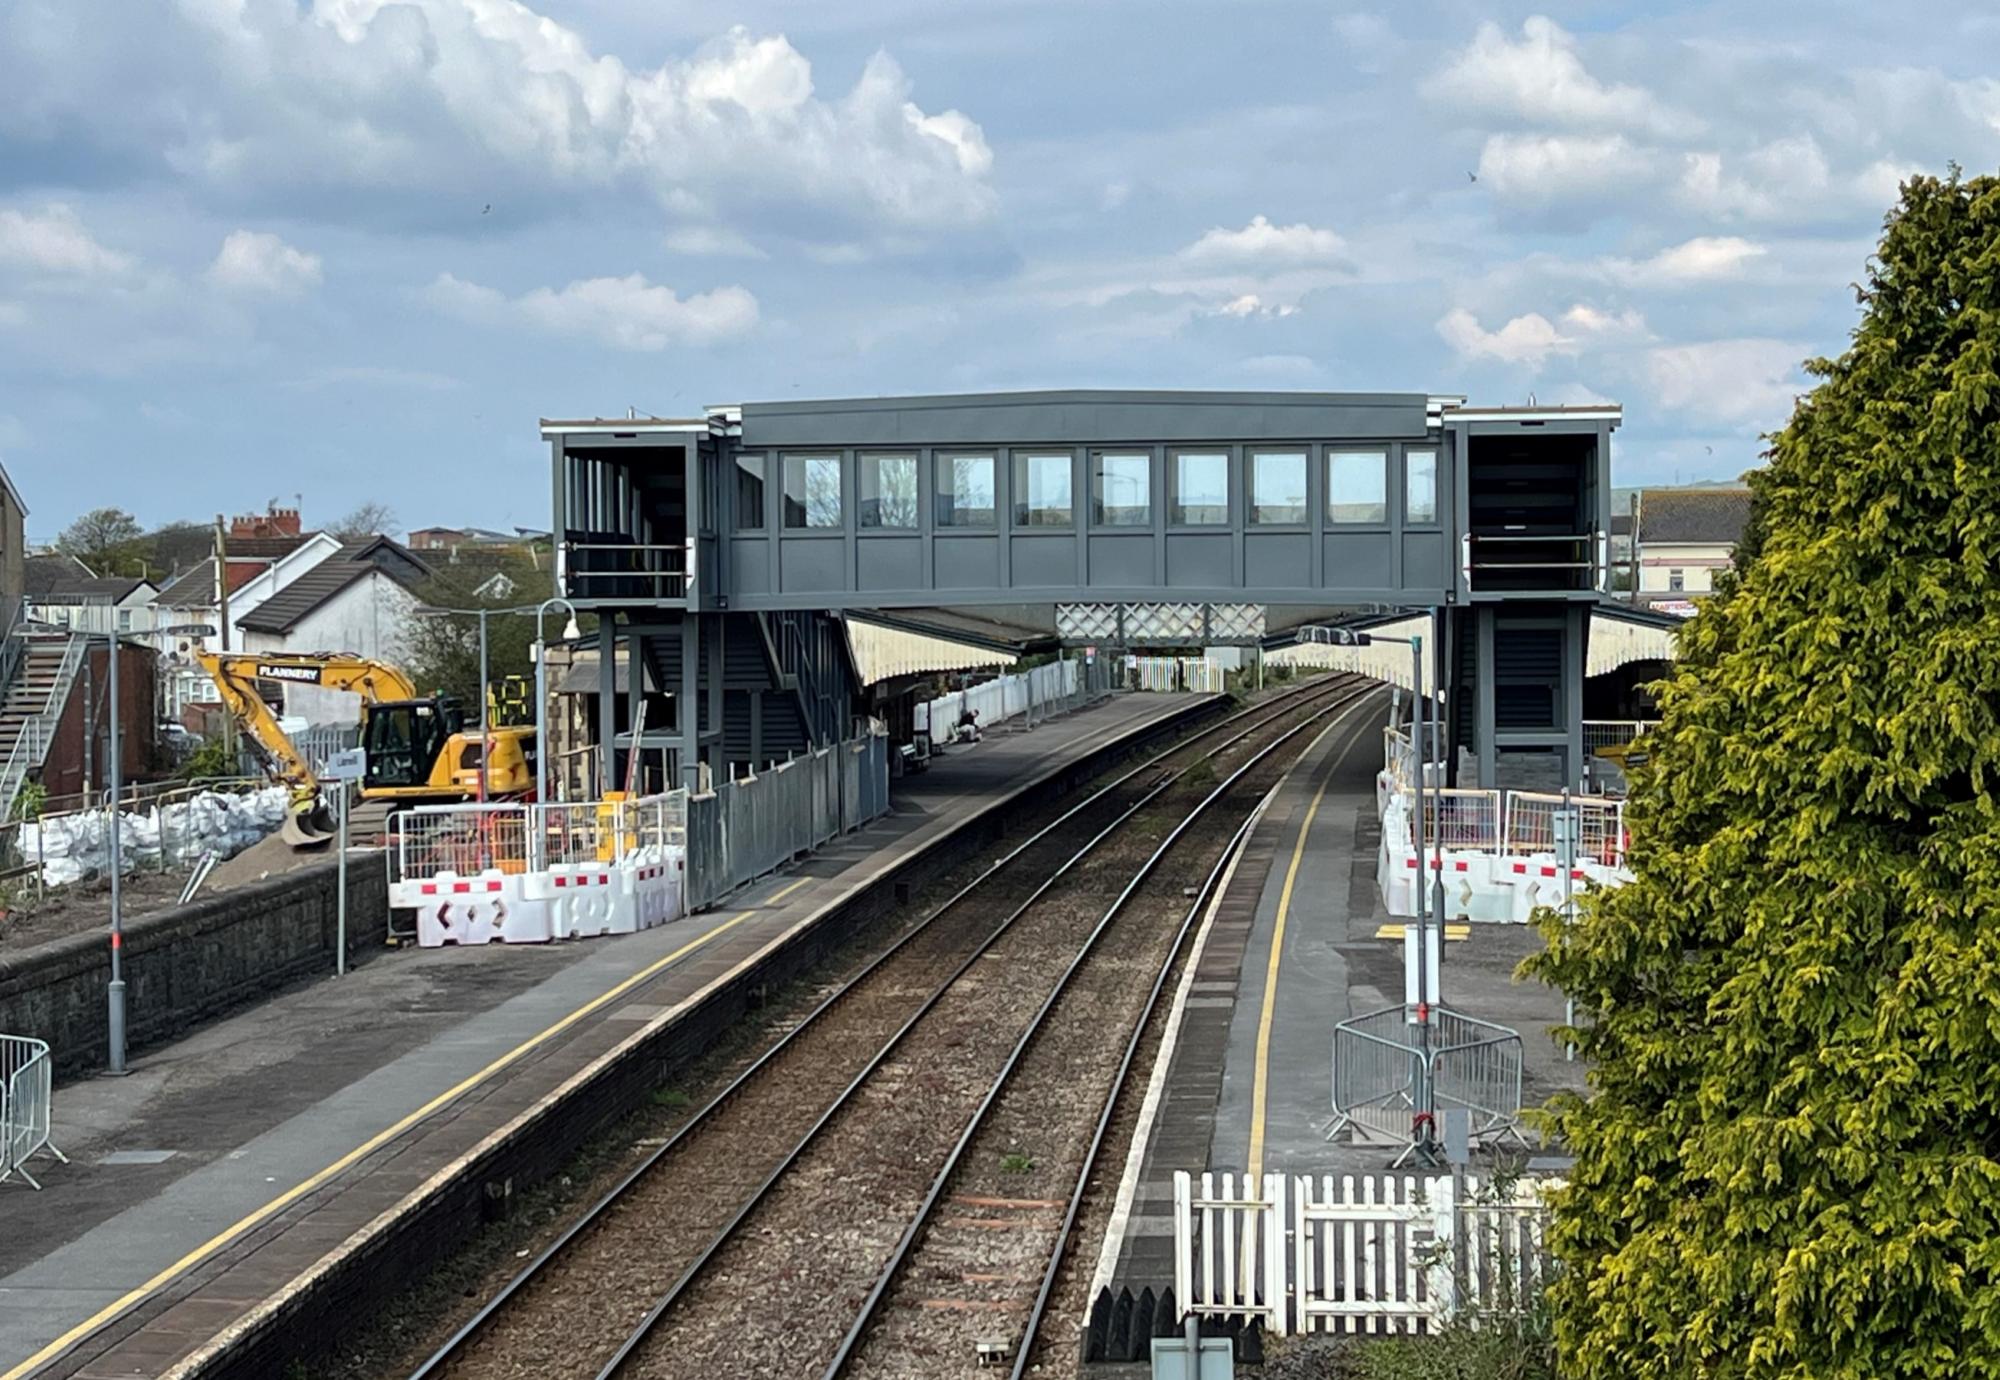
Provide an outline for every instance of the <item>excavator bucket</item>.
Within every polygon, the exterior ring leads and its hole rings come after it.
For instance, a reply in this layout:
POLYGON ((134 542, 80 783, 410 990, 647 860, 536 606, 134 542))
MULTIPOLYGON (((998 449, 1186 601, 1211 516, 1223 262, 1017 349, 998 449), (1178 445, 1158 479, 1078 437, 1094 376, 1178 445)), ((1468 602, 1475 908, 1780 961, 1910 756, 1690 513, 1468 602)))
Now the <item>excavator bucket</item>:
POLYGON ((280 830, 280 835, 287 845, 295 849, 311 849, 326 846, 337 832, 337 827, 323 803, 316 800, 306 806, 288 811, 280 830))

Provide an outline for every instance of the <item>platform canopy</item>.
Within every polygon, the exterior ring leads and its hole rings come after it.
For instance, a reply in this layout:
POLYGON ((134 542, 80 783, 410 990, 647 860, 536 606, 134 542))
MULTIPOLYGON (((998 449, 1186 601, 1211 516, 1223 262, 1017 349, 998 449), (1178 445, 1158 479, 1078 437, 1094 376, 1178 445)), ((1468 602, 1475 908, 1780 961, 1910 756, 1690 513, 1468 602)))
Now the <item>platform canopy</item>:
POLYGON ((849 646, 860 683, 865 686, 900 676, 1001 667, 1016 663, 1019 655, 986 643, 957 640, 914 629, 851 615, 844 619, 849 646))

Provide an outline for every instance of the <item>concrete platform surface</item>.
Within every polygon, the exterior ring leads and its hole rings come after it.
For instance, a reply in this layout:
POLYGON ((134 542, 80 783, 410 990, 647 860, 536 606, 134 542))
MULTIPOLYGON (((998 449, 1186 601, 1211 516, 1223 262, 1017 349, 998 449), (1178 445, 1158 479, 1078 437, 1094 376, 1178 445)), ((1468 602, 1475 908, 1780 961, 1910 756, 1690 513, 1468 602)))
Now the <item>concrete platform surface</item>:
POLYGON ((1083 754, 1144 729, 1208 696, 1131 694, 1020 733, 997 733, 935 761, 930 771, 897 783, 891 814, 784 872, 731 896, 721 908, 638 935, 547 945, 385 952, 346 975, 293 990, 135 1060, 129 1078, 88 1080, 56 1090, 54 1138, 72 1164, 48 1163, 41 1193, 10 1182, 0 1193, 0 1380, 45 1374, 157 1374, 230 1323, 510 1118, 548 1097, 639 1029, 862 890, 889 869, 946 838, 997 800, 1011 799, 1083 754), (135 1334, 113 1346, 103 1339, 120 1328, 135 1334))
MULTIPOLYGON (((1375 879, 1380 832, 1374 794, 1388 695, 1380 691, 1319 738, 1279 788, 1251 833, 1228 884, 1213 905, 1177 1016, 1169 1062, 1152 1093, 1157 1110, 1131 1181, 1115 1279, 1132 1285, 1171 1283, 1172 1175, 1175 1170, 1355 1175, 1385 1171, 1401 1147, 1325 1139, 1332 1123, 1332 1034, 1337 1022, 1403 1001, 1402 923, 1384 910, 1375 879)), ((1441 986, 1448 1007, 1517 1029, 1524 1042, 1524 1104, 1538 1105, 1559 1088, 1583 1086, 1583 1065, 1565 1062, 1548 1031, 1564 1019, 1563 999, 1546 987, 1513 979, 1515 968, 1541 941, 1523 925, 1453 925, 1442 963, 1441 986)))

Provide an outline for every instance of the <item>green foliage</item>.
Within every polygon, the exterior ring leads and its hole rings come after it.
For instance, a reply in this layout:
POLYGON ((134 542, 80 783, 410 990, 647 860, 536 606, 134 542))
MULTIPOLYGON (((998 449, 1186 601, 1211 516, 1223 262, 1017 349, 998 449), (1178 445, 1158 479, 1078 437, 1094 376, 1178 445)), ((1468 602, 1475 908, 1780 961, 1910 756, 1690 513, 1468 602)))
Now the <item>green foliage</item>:
POLYGON ((237 764, 230 756, 222 739, 218 737, 203 740, 182 762, 175 774, 184 779, 195 780, 230 777, 237 773, 237 764))
POLYGON ((1010 1152, 1001 1158, 1000 1167, 1002 1172, 1011 1175, 1023 1175, 1032 1172, 1034 1168, 1034 1160, 1023 1152, 1010 1152))
POLYGON ((16 820, 34 820, 39 818, 47 803, 48 795, 45 785, 41 781, 31 780, 23 783, 18 792, 13 805, 12 817, 16 820))
POLYGON ((686 1107, 691 1101, 689 1094, 679 1089, 662 1088, 653 1090, 651 1100, 654 1105, 665 1108, 674 1109, 686 1107))
POLYGON ((1685 628, 1630 809, 1635 884, 1595 897, 1572 932, 1544 917, 1548 953, 1527 966, 1579 999, 1593 1095, 1558 1103, 1552 1117, 1578 1158, 1550 1237, 1565 1266, 1552 1291, 1563 1371, 1577 1380, 1935 1377, 2000 1374, 2000 565, 2000 178, 1913 179, 1888 219, 1851 349, 1810 366, 1821 381, 1775 440, 1769 468, 1755 475, 1757 555, 1685 628))
MULTIPOLYGON (((552 581, 547 554, 480 553, 480 557, 440 563, 437 575, 416 592, 421 603, 432 607, 465 610, 531 607, 551 593, 552 581), (482 597, 477 591, 496 573, 507 575, 514 588, 504 597, 482 597)), ((420 694, 442 693, 459 697, 469 711, 479 704, 479 618, 476 612, 413 617, 408 630, 409 668, 420 694)), ((486 618, 489 674, 495 684, 508 675, 533 677, 530 648, 536 636, 533 613, 489 613, 486 618)), ((561 634, 562 615, 552 614, 545 629, 553 640, 561 634)))
POLYGON ((56 547, 64 553, 80 560, 101 576, 122 573, 118 568, 130 551, 142 538, 141 528, 131 514, 114 506, 87 511, 68 525, 57 538, 56 547))

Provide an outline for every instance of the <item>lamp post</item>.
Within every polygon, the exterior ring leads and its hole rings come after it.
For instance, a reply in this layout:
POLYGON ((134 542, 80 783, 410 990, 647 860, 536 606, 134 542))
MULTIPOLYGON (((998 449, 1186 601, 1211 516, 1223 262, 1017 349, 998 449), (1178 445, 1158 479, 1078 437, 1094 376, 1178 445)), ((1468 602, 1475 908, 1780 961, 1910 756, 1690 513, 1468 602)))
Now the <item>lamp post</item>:
MULTIPOLYGON (((1437 898, 1433 906, 1431 891, 1432 860, 1427 854, 1426 799, 1428 748, 1425 735, 1430 719, 1421 635, 1400 636, 1338 628, 1301 629, 1311 640, 1344 646, 1366 646, 1375 643, 1408 644, 1412 657, 1412 756, 1414 760, 1412 835, 1417 860, 1414 971, 1410 986, 1416 997, 1413 1023, 1418 1033, 1420 1080, 1415 1111, 1422 1130, 1419 1153, 1434 1156, 1436 1135, 1434 1093, 1428 1077, 1431 1017, 1440 994, 1431 988, 1432 947, 1442 947, 1443 899, 1441 874, 1437 880, 1437 898), (1434 914, 1438 921, 1438 932, 1433 936, 1431 922, 1434 914)), ((1442 740, 1442 720, 1436 725, 1442 740)))
POLYGON ((544 617, 553 606, 560 605, 567 610, 568 618, 562 634, 564 641, 573 641, 581 636, 575 607, 566 597, 554 596, 543 601, 536 609, 536 700, 535 711, 536 733, 536 797, 538 801, 547 801, 547 756, 546 711, 548 699, 546 668, 546 645, 543 634, 544 617))
POLYGON ((122 1077, 126 1072, 126 986, 122 977, 122 859, 121 844, 122 822, 118 803, 122 788, 122 758, 119 662, 119 639, 115 629, 108 633, 109 760, 108 773, 110 796, 108 855, 110 874, 110 926, 111 972, 107 992, 108 1074, 122 1077))
MULTIPOLYGON (((122 976, 122 846, 119 798, 122 793, 122 742, 119 661, 120 639, 112 612, 113 625, 106 630, 107 647, 108 755, 108 851, 111 967, 107 993, 107 1075, 124 1076, 127 1072, 126 985, 122 976)), ((156 635, 212 634, 214 629, 206 625, 190 624, 154 629, 156 635)), ((69 626, 22 619, 20 630, 73 634, 69 626)), ((86 745, 86 764, 94 758, 94 743, 86 745)), ((85 736, 94 739, 94 730, 85 736)))
MULTIPOLYGON (((479 708, 481 731, 481 748, 478 791, 480 801, 485 802, 488 792, 488 759, 491 743, 489 669, 487 620, 490 615, 508 616, 533 614, 537 616, 538 690, 544 679, 539 667, 539 643, 542 612, 555 602, 570 607, 571 616, 564 636, 577 636, 575 611, 566 599, 556 597, 539 606, 519 606, 495 608, 487 606, 468 608, 421 605, 413 611, 420 616, 476 616, 479 621, 479 708)), ((539 797, 544 775, 541 765, 543 714, 538 703, 537 716, 537 793, 539 797)))

